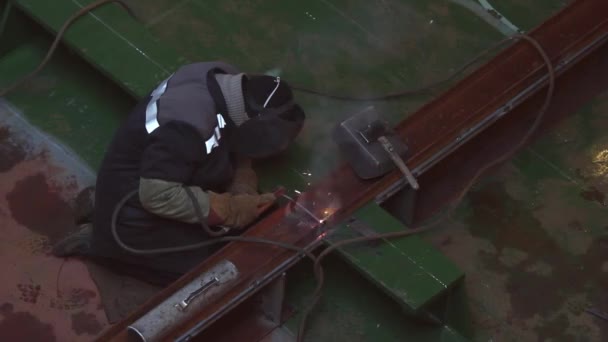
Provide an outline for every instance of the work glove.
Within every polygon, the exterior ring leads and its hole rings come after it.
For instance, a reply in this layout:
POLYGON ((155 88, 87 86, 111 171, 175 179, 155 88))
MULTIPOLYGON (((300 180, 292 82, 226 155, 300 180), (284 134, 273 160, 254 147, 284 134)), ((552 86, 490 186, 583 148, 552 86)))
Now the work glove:
POLYGON ((228 188, 228 192, 232 194, 243 194, 256 195, 258 187, 258 179, 257 175, 253 169, 251 165, 251 160, 247 158, 243 158, 238 160, 236 169, 234 177, 232 182, 228 188))
POLYGON ((269 193, 258 195, 224 193, 220 194, 208 191, 210 207, 208 218, 208 224, 212 226, 222 225, 230 228, 239 229, 245 228, 250 224, 270 205, 276 200, 275 194, 269 193))

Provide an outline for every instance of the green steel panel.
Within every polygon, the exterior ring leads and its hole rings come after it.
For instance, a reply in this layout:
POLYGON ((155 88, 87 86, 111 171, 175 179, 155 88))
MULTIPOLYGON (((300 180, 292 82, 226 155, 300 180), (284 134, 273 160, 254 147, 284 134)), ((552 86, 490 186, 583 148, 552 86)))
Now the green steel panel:
MULTIPOLYGON (((161 81, 170 75, 172 71, 187 61, 168 48, 163 46, 146 31, 143 26, 135 21, 123 9, 116 5, 109 5, 98 9, 74 23, 65 35, 64 40, 69 46, 98 68, 132 95, 136 97, 143 97, 161 81)), ((57 1, 35 0, 15 0, 16 4, 48 29, 55 33, 69 17, 83 7, 92 2, 92 0, 69 0, 57 1)))
MULTIPOLYGON (((106 79, 96 74, 92 68, 73 55, 60 50, 56 56, 62 63, 51 63, 32 81, 8 95, 7 99, 35 125, 47 133, 54 136, 69 146, 94 169, 98 167, 114 131, 126 113, 133 104, 133 100, 128 95, 106 79)), ((22 45, 0 59, 0 88, 27 73, 37 65, 46 51, 46 44, 37 42, 22 45)))
MULTIPOLYGON (((372 243, 347 246, 339 249, 340 254, 362 271, 364 275, 384 290, 397 301, 404 304, 413 311, 419 310, 443 293, 450 289, 465 276, 452 262, 419 236, 411 236, 401 239, 388 241, 383 239, 382 243, 372 243)), ((370 203, 356 212, 353 216, 361 223, 378 233, 383 233, 407 230, 400 222, 375 203, 370 203)), ((360 236, 358 232, 352 229, 354 224, 344 223, 337 232, 329 237, 329 241, 339 241, 345 238, 360 236)))
MULTIPOLYGON (((324 261, 325 277, 325 284, 322 299, 310 316, 305 341, 372 341, 393 342, 416 341, 451 342, 470 341, 461 334, 463 327, 453 324, 458 322, 451 317, 438 324, 427 324, 404 316, 403 307, 381 292, 376 290, 375 285, 365 280, 361 275, 343 271, 349 268, 344 260, 335 256, 330 256, 324 261)), ((316 285, 310 274, 311 264, 306 261, 295 266, 289 273, 286 300, 296 310, 296 314, 286 322, 286 326, 293 332, 298 330, 303 309, 309 304, 311 293, 316 285)), ((454 310, 455 316, 459 317, 466 316, 465 310, 454 310)), ((466 306, 458 306, 461 309, 466 306)))

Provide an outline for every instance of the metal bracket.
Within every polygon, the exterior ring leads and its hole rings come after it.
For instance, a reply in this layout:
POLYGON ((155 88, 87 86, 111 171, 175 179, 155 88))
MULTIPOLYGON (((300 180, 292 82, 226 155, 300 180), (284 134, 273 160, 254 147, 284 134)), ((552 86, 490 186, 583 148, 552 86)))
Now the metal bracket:
POLYGON ((260 310, 268 320, 279 326, 282 322, 283 305, 285 294, 286 274, 282 273, 278 278, 266 286, 259 296, 259 308, 260 310))
POLYGON ((411 225, 413 223, 417 203, 417 199, 419 192, 407 186, 408 183, 403 179, 401 179, 394 183, 376 197, 375 202, 387 207, 389 211, 394 213, 397 217, 399 219, 407 225, 411 225))

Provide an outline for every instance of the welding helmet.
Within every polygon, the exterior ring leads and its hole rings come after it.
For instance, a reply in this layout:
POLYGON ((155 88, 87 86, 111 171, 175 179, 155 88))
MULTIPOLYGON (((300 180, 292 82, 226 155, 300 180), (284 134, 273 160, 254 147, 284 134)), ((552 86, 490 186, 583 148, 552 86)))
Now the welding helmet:
POLYGON ((262 75, 252 75, 243 80, 243 92, 246 110, 249 119, 237 127, 236 131, 232 140, 234 150, 238 153, 256 159, 269 157, 285 151, 301 130, 305 119, 305 114, 301 107, 294 102, 292 90, 286 82, 277 77, 262 75))

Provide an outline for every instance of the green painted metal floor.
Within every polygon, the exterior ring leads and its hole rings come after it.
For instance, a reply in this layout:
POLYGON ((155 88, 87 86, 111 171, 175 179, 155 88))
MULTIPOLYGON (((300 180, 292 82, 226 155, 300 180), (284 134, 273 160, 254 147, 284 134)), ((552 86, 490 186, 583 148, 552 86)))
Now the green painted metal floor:
MULTIPOLYGON (((454 291, 446 309, 451 328, 437 330, 425 323, 404 319, 397 305, 335 257, 328 262, 328 290, 311 323, 309 341, 357 341, 452 340, 451 329, 479 341, 528 341, 543 340, 566 341, 608 341, 608 324, 583 311, 592 306, 608 311, 608 152, 608 92, 571 117, 495 173, 482 180, 465 199, 458 212, 435 233, 426 237, 466 272, 465 286, 454 291)), ((277 73, 289 81, 327 91, 366 94, 414 86, 440 78, 501 37, 503 26, 489 23, 463 6, 474 1, 317 0, 296 4, 275 0, 236 1, 168 0, 132 2, 139 18, 160 41, 190 60, 224 59, 248 70, 277 73)), ((133 102, 113 86, 86 75, 95 72, 64 51, 55 61, 34 83, 7 98, 35 124, 74 148, 93 168, 99 164, 108 137, 133 102), (43 110, 49 107, 62 109, 50 116, 43 110), (86 90, 81 87, 94 79, 96 86, 86 90), (78 110, 86 107, 85 119, 78 110)), ((329 126, 368 104, 337 102, 303 95, 299 97, 311 119, 296 149, 288 157, 292 170, 273 175, 273 182, 300 182, 302 189, 336 165, 335 149, 328 139, 329 126), (302 170, 313 175, 302 178, 302 170)), ((527 31, 564 5, 564 1, 499 1, 493 6, 518 27, 527 31)), ((1 56, 7 80, 32 68, 42 56, 46 45, 35 43, 15 53, 1 56)), ((302 263, 290 275, 289 302, 296 307, 304 303, 312 287, 308 264, 302 263)), ((378 109, 396 123, 431 97, 431 95, 376 105, 378 109)))
POLYGON ((443 231, 428 237, 466 272, 465 284, 478 337, 485 339, 511 340, 598 341, 608 339, 608 322, 599 320, 583 311, 591 307, 608 310, 608 201, 605 194, 608 190, 608 140, 605 133, 608 126, 608 91, 603 96, 560 124, 555 130, 521 153, 494 175, 488 176, 469 193, 455 218, 443 225, 443 231))

